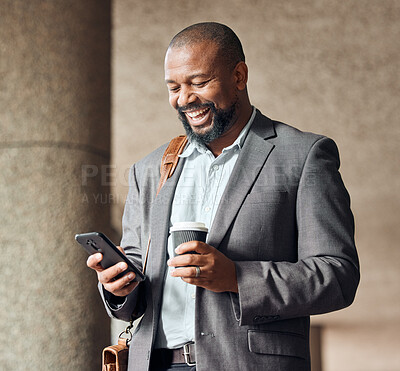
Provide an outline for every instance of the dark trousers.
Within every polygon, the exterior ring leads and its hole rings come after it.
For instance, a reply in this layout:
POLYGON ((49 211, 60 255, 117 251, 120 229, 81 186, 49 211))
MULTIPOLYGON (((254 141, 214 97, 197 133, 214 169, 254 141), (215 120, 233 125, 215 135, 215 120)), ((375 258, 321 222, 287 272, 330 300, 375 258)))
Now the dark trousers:
POLYGON ((172 364, 172 353, 162 351, 154 350, 151 357, 150 364, 150 371, 188 371, 196 371, 196 366, 189 366, 184 363, 178 363, 172 364))

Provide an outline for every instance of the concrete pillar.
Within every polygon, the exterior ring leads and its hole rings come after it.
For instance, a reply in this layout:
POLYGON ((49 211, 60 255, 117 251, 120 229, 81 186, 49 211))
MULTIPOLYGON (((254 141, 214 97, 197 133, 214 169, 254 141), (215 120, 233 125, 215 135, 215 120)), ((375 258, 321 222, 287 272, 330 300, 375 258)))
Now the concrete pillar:
POLYGON ((85 266, 87 255, 74 240, 75 233, 99 230, 109 234, 110 207, 107 175, 110 151, 110 2, 99 0, 42 0, 3 0, 0 4, 0 236, 1 249, 0 260, 0 369, 9 370, 99 370, 102 347, 109 341, 109 323, 96 289, 96 275, 85 266))

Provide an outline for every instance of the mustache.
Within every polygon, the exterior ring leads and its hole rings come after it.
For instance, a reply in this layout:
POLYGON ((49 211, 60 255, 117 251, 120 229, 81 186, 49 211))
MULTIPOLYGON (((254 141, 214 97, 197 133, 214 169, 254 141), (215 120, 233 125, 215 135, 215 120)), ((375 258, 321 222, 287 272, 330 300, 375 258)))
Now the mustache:
POLYGON ((212 111, 215 111, 215 107, 214 103, 210 102, 208 103, 200 104, 196 104, 194 103, 183 106, 179 106, 176 108, 179 114, 182 115, 183 115, 185 111, 196 110, 206 108, 211 108, 212 111))

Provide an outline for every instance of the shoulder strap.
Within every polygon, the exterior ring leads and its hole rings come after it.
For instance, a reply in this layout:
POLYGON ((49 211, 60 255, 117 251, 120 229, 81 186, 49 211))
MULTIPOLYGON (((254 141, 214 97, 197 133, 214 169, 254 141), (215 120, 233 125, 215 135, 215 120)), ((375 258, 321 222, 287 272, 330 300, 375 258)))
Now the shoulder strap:
POLYGON ((186 145, 187 141, 187 137, 182 135, 177 137, 173 138, 166 149, 162 158, 160 170, 161 177, 158 185, 157 196, 168 178, 171 177, 177 165, 179 160, 179 156, 183 151, 186 145))
MULTIPOLYGON (((160 178, 156 195, 158 195, 160 191, 169 177, 171 177, 174 172, 179 160, 179 156, 183 151, 186 145, 187 141, 187 137, 182 135, 172 139, 169 144, 163 155, 161 163, 160 172, 160 178)), ((151 239, 150 235, 149 238, 146 250, 145 258, 143 266, 143 274, 145 274, 147 263, 150 245, 151 239)))

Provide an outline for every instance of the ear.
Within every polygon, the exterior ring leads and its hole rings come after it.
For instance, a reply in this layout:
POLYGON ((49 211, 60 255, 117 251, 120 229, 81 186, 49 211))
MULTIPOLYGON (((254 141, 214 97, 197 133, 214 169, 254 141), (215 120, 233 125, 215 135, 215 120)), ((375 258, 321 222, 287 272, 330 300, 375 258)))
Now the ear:
POLYGON ((241 91, 246 89, 246 85, 248 80, 248 70, 247 65, 243 62, 239 62, 236 66, 234 70, 234 76, 237 89, 241 91))

